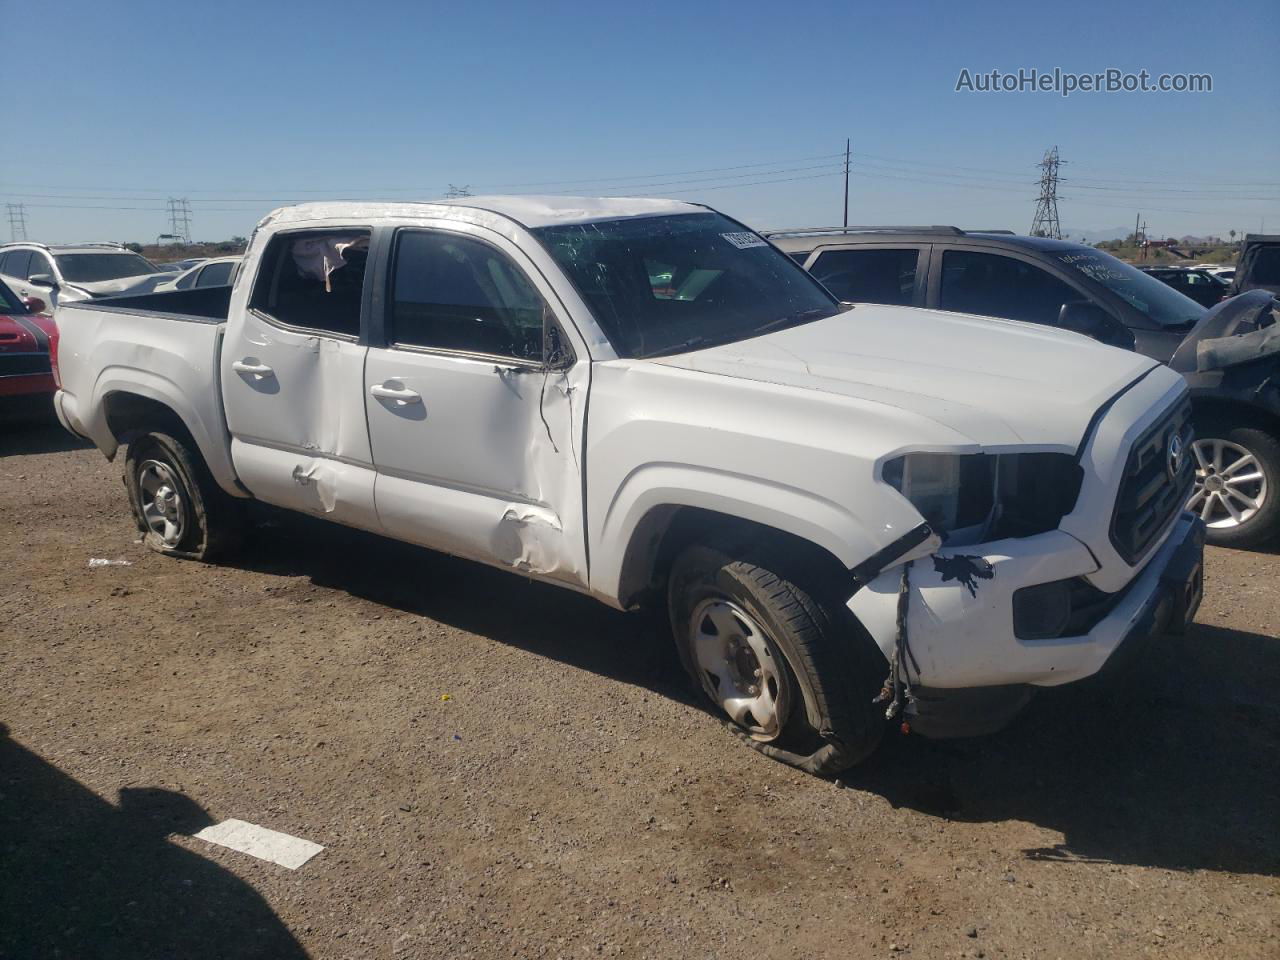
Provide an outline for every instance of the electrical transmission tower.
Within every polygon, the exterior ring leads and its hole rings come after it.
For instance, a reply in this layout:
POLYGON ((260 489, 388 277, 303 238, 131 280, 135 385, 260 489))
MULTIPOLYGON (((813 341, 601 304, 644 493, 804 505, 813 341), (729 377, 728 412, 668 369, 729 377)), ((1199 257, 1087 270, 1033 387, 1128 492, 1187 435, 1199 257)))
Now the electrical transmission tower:
POLYGON ((27 240, 25 209, 25 205, 21 203, 10 203, 6 205, 12 241, 23 241, 27 240))
POLYGON ((190 244, 190 226, 191 212, 188 198, 168 198, 168 210, 171 227, 170 234, 176 237, 180 237, 183 243, 190 244))
POLYGON ((1042 171, 1040 179, 1040 192, 1030 232, 1032 236, 1046 237, 1062 239, 1057 203, 1057 189, 1059 181, 1059 168, 1060 162, 1057 145, 1045 151, 1045 155, 1039 165, 1042 171))

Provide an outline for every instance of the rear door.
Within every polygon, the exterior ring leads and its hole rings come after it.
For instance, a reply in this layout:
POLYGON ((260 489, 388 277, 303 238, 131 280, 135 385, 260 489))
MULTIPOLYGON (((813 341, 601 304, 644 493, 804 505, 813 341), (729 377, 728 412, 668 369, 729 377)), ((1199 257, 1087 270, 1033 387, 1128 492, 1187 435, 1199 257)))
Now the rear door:
POLYGON ((355 223, 316 230, 284 231, 273 236, 261 254, 257 276, 242 278, 253 285, 243 317, 229 324, 221 359, 224 402, 235 467, 244 485, 260 500, 369 529, 379 529, 373 498, 373 470, 363 403, 363 368, 365 360, 369 286, 366 271, 372 233, 370 226, 355 223))
POLYGON ((554 291, 515 243, 483 229, 450 223, 438 229, 404 227, 396 231, 387 257, 382 329, 370 347, 365 373, 365 403, 376 475, 376 503, 381 521, 395 536, 441 550, 579 586, 587 582, 579 461, 589 370, 584 351, 575 351, 556 313, 554 291))
POLYGON ((841 301, 907 305, 923 305, 930 244, 892 243, 859 245, 851 247, 818 247, 807 259, 806 268, 841 301))

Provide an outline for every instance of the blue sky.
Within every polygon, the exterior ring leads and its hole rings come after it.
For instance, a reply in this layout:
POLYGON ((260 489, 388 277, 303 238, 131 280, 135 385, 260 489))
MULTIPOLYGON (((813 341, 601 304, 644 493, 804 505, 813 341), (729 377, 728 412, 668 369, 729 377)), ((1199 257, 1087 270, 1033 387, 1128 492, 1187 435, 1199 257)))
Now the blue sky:
MULTIPOLYGON (((10 37, 5 56, 21 56, 28 66, 4 71, 7 92, 29 82, 0 158, 0 203, 24 202, 31 238, 150 240, 166 229, 165 198, 188 196, 197 240, 247 234, 262 214, 280 202, 335 197, 429 199, 460 183, 480 192, 643 193, 704 201, 759 227, 838 223, 843 188, 837 153, 853 138, 852 223, 943 223, 1028 230, 1034 209, 1036 162, 1055 143, 1066 161, 1059 209, 1064 227, 1096 231, 1131 224, 1140 210, 1154 235, 1280 229, 1280 2, 1248 0, 1228 6, 1173 2, 1131 11, 1121 4, 862 3, 579 3, 223 2, 209 4, 50 2, 38 6, 45 29, 28 54, 10 37), (1212 93, 956 93, 959 72, 1016 71, 1021 67, 1089 73, 1107 69, 1212 74, 1212 93)), ((3 23, 18 21, 18 0, 0 0, 3 23)))

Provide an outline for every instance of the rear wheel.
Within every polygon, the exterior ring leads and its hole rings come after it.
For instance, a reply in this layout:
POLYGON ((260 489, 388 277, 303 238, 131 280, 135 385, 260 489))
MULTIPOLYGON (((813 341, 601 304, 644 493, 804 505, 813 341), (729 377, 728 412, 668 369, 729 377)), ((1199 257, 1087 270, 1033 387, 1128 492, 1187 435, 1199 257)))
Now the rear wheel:
POLYGON ((882 713, 871 704, 886 671, 882 655, 844 606, 809 585, 807 577, 766 550, 732 550, 697 544, 686 549, 672 565, 668 597, 672 626, 681 660, 701 693, 741 739, 770 756, 815 774, 834 775, 865 758, 876 746, 885 728, 882 713))
POLYGON ((1213 544, 1236 547, 1254 547, 1280 533, 1280 443, 1270 434, 1258 429, 1211 422, 1197 427, 1197 437, 1192 446, 1196 469, 1195 488, 1187 506, 1205 522, 1207 540, 1213 544))
POLYGON ((211 562, 234 551, 241 541, 242 523, 240 504, 218 487, 192 443, 168 434, 156 432, 145 435, 129 443, 125 464, 125 483, 134 515, 147 547, 160 553, 211 562))

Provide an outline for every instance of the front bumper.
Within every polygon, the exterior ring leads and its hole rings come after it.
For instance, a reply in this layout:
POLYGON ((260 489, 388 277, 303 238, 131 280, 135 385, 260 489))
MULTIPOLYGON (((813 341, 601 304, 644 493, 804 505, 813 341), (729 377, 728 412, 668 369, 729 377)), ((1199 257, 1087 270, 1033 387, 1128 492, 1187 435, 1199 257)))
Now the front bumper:
MULTIPOLYGON (((1079 541, 1062 531, 970 547, 946 548, 911 564, 907 624, 913 682, 938 694, 949 689, 1058 685, 1082 679, 1098 672, 1120 646, 1135 638, 1168 631, 1181 632, 1194 616, 1202 594, 1203 523, 1189 512, 1178 516, 1163 542, 1137 574, 1116 595, 1116 602, 1086 634, 1039 640, 1019 640, 1013 629, 1013 594, 1021 588, 1093 574, 1098 568, 1091 552, 1079 541)), ((888 657, 892 657, 896 635, 896 610, 902 570, 901 565, 885 571, 853 595, 847 604, 888 657)))

